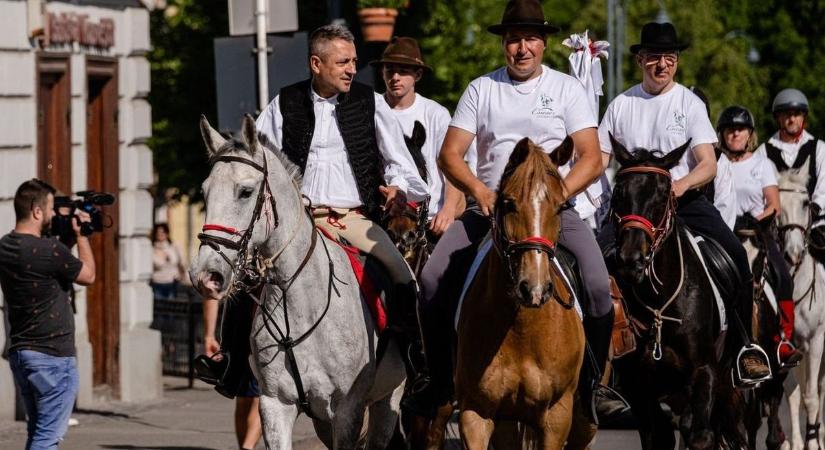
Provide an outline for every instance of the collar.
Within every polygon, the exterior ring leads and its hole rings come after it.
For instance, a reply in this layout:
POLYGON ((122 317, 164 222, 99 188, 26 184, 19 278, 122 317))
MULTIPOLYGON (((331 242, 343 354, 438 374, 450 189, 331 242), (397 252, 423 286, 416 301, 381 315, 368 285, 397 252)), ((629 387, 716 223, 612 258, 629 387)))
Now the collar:
POLYGON ((324 98, 319 95, 315 92, 314 88, 310 87, 310 93, 312 100, 313 104, 322 103, 328 103, 334 105, 338 104, 338 96, 341 94, 336 94, 328 98, 324 98))
POLYGON ((769 140, 769 142, 776 147, 783 149, 798 149, 798 148, 814 138, 807 130, 803 130, 803 131, 798 142, 794 143, 785 142, 780 139, 780 133, 778 130, 769 140))

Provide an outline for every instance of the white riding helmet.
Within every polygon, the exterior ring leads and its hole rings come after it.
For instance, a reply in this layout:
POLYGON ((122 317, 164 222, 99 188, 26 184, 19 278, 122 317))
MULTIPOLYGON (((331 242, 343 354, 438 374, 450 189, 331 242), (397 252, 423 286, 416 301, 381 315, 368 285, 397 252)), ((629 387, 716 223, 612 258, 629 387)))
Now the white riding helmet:
POLYGON ((792 88, 787 88, 779 92, 776 96, 773 102, 772 111, 774 114, 781 111, 794 110, 802 111, 806 113, 809 111, 809 106, 807 98, 800 90, 792 88))

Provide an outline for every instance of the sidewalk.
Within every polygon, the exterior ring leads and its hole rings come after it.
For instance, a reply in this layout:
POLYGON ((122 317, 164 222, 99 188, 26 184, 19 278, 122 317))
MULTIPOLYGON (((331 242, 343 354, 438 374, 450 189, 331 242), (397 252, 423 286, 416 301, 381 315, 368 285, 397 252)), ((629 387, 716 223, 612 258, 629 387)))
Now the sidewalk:
MULTIPOLYGON (((233 420, 234 402, 219 395, 207 385, 196 381, 194 389, 187 389, 186 378, 164 377, 164 400, 155 403, 138 405, 113 403, 92 411, 78 411, 71 416, 79 420, 79 425, 70 428, 64 441, 60 446, 61 450, 117 449, 122 450, 237 450, 233 420)), ((0 449, 23 449, 26 441, 25 422, 0 422, 0 449)), ((302 416, 296 425, 294 440, 296 450, 319 450, 325 447, 316 439, 311 423, 302 416)), ((256 449, 264 449, 262 440, 256 449)))

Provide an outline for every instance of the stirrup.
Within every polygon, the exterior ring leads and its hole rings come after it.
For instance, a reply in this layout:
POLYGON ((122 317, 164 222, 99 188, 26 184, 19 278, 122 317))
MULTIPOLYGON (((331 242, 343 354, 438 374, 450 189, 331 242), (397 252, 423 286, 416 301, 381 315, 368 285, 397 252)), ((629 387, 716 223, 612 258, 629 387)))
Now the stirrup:
POLYGON ((801 361, 801 357, 799 360, 792 362, 787 362, 783 361, 780 357, 780 348, 784 345, 788 346, 794 350, 798 349, 789 341, 785 339, 781 339, 777 346, 776 353, 777 360, 780 368, 782 370, 793 368, 798 366, 801 361))
POLYGON ((222 386, 228 373, 230 360, 229 353, 220 351, 212 355, 208 356, 201 354, 194 358, 193 363, 195 377, 208 384, 215 386, 222 386), (221 356, 221 360, 216 358, 221 356))
POLYGON ((741 348, 735 360, 735 370, 731 369, 731 376, 735 387, 741 389, 752 389, 758 387, 762 382, 772 380, 772 373, 767 353, 757 344, 752 343, 741 348), (765 361, 768 368, 768 374, 759 378, 750 378, 744 377, 741 368, 741 360, 747 353, 756 353, 765 361))

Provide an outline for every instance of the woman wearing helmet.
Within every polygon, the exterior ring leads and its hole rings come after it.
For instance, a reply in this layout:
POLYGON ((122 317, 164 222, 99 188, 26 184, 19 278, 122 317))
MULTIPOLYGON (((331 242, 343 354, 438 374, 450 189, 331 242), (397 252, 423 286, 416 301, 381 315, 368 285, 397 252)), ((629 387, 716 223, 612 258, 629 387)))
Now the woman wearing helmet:
MULTIPOLYGON (((730 106, 723 111, 717 124, 717 129, 721 149, 730 159, 737 204, 736 208, 738 217, 749 215, 758 220, 773 215, 778 215, 780 210, 780 199, 777 180, 773 164, 763 153, 754 153, 757 141, 753 116, 746 108, 739 106, 730 106)), ((794 322, 793 284, 789 269, 782 255, 776 235, 772 234, 766 238, 767 255, 771 265, 777 270, 779 277, 777 292, 781 333, 774 338, 779 347, 779 362, 784 365, 796 365, 802 356, 789 340, 793 336, 794 322)))

